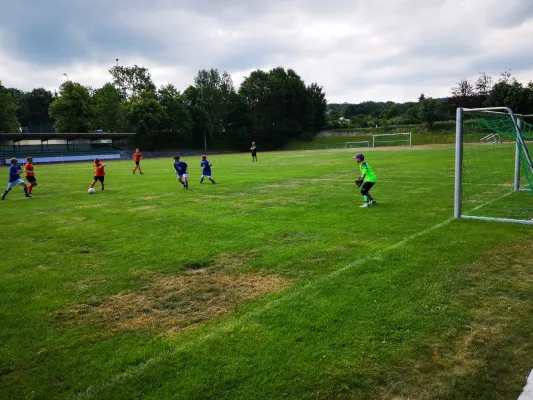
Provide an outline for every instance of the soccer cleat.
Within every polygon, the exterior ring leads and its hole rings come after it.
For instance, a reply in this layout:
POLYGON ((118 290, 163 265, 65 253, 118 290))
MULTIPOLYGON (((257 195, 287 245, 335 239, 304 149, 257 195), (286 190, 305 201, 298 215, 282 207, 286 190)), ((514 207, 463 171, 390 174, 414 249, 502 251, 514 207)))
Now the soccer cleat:
POLYGON ((372 199, 370 202, 370 204, 373 204, 371 205, 376 204, 377 204, 376 200, 372 199))
POLYGON ((29 194, 24 197, 28 198, 31 198, 32 196, 33 195, 29 194))
POLYGON ((140 171, 140 175, 143 175, 145 173, 141 172, 140 171))
POLYGON ((364 204, 359 207, 362 208, 366 208, 370 206, 370 204, 366 202, 364 204))
POLYGON ((1 196, 1 200, 4 200, 5 198, 5 194, 2 194, 1 196))
POLYGON ((133 175, 135 175, 135 171, 133 171, 133 175))

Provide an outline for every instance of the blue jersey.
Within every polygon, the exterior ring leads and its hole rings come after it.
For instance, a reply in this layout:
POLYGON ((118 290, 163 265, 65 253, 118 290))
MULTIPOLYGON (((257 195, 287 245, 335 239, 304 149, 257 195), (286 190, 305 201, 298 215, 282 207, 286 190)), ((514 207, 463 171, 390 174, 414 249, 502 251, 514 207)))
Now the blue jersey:
POLYGON ((186 173, 188 166, 185 162, 181 161, 174 163, 174 167, 178 175, 182 175, 186 173))
POLYGON ((205 160, 206 161, 201 161, 201 165, 200 163, 201 168, 203 168, 203 175, 211 176, 211 167, 209 161, 205 160))
POLYGON ((14 182, 20 179, 20 175, 21 169, 19 165, 11 165, 9 171, 9 183, 14 182))

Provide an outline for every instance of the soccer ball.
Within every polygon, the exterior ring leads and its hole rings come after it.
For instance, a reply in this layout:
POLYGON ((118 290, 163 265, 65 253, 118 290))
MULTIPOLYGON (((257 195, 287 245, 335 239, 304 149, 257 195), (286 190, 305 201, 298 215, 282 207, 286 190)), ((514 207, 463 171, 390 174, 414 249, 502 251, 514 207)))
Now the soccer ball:
POLYGON ((94 188, 89 188, 87 193, 90 194, 95 194, 96 192, 94 188))

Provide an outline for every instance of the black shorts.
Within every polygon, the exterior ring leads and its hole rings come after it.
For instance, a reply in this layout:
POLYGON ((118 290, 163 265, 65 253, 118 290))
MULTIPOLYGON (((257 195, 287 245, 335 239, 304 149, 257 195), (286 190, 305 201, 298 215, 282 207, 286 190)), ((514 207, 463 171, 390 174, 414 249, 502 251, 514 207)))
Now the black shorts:
POLYGON ((101 181, 99 182, 104 183, 104 178, 106 177, 102 176, 94 176, 94 180, 95 182, 97 181, 101 181))
POLYGON ((135 161, 136 166, 139 166, 140 162, 141 161, 135 161))
POLYGON ((251 155, 253 156, 251 157, 256 157, 256 151, 252 151, 251 155))
POLYGON ((362 186, 361 188, 361 192, 364 193, 368 193, 370 190, 375 184, 375 182, 365 182, 362 186))
POLYGON ((35 176, 26 176, 27 181, 31 183, 34 182, 36 182, 36 180, 35 176))

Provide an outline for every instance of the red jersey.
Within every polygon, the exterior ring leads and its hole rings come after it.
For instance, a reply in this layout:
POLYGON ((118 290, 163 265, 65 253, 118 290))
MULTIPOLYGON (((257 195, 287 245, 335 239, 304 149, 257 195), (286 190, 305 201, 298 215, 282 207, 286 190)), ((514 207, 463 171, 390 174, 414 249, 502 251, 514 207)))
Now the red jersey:
POLYGON ((138 152, 136 152, 135 154, 134 152, 133 159, 135 162, 139 162, 142 157, 142 153, 138 152))
POLYGON ((105 176, 105 172, 104 170, 105 164, 101 163, 97 164, 94 164, 95 171, 94 176, 105 176))
POLYGON ((28 162, 29 163, 26 163, 24 167, 25 175, 26 177, 30 176, 34 176, 34 168, 33 164, 28 162))

